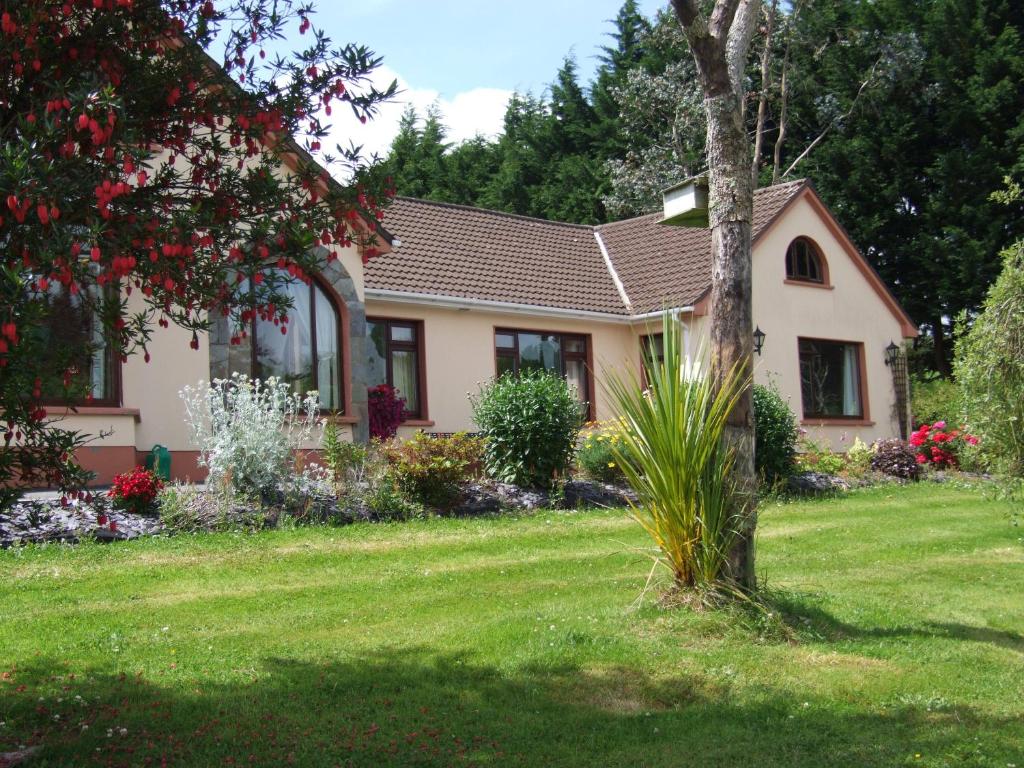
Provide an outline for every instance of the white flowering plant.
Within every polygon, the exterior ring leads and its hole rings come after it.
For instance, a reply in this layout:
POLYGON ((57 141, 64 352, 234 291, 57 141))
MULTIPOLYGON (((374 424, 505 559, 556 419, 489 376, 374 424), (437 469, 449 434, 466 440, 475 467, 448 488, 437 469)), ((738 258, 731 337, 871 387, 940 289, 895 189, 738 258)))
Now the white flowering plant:
POLYGON ((284 489, 290 485, 296 470, 295 459, 298 451, 311 443, 319 444, 325 422, 320 418, 318 393, 314 391, 301 395, 294 393, 287 383, 273 376, 263 381, 236 372, 228 379, 217 379, 209 384, 202 381, 195 387, 187 386, 180 392, 192 438, 200 452, 199 465, 208 468, 210 485, 229 485, 236 494, 254 498, 284 489))

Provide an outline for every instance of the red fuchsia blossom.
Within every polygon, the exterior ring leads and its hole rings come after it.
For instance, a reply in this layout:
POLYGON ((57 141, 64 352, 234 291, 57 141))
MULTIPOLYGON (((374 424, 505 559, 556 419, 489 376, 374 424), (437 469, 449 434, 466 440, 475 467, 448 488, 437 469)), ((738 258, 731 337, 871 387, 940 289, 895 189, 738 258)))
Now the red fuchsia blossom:
POLYGON ((82 441, 47 418, 30 382, 41 372, 51 393, 63 388, 66 401, 89 401, 84 377, 64 378, 43 353, 44 335, 18 331, 53 317, 48 308, 57 291, 79 296, 82 310, 100 318, 113 356, 146 355, 147 328, 172 322, 190 331, 203 330, 210 315, 221 313, 238 322, 244 313, 275 306, 273 321, 287 314, 284 279, 251 280, 270 260, 286 259, 290 274, 305 281, 321 264, 311 241, 359 248, 367 259, 375 253, 377 222, 394 191, 392 184, 358 172, 364 162, 354 152, 335 157, 332 169, 360 182, 339 183, 309 159, 329 131, 318 115, 332 102, 366 118, 396 90, 369 84, 381 59, 362 45, 335 46, 310 25, 311 5, 303 0, 15 0, 0 3, 0 98, 12 118, 0 122, 0 143, 12 160, 0 188, 0 266, 18 284, 38 288, 6 296, 0 306, 0 409, 10 424, 8 445, 0 444, 0 508, 18 496, 16 485, 50 484, 70 493, 88 479, 74 457, 82 441), (301 51, 266 58, 264 48, 297 27, 312 38, 301 51), (251 233, 261 249, 238 246, 242 231, 251 233), (215 72, 206 52, 216 55, 222 71, 215 72), (143 307, 128 311, 129 294, 143 307), (220 44, 230 36, 233 41, 225 53, 220 44))

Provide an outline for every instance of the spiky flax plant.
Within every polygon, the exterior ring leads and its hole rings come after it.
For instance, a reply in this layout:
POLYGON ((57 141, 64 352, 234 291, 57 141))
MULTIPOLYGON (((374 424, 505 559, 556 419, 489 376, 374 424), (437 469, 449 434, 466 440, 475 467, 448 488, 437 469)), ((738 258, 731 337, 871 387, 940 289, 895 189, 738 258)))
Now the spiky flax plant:
POLYGON ((662 325, 663 357, 644 350, 644 379, 633 369, 610 371, 603 384, 622 421, 622 436, 615 446, 616 459, 638 500, 630 505, 633 515, 652 537, 660 550, 660 560, 671 570, 677 587, 694 590, 719 592, 728 585, 728 555, 736 535, 737 520, 730 502, 733 453, 722 440, 727 418, 747 381, 737 370, 728 372, 717 387, 702 362, 703 356, 699 351, 693 362, 688 358, 678 320, 666 312, 662 325))

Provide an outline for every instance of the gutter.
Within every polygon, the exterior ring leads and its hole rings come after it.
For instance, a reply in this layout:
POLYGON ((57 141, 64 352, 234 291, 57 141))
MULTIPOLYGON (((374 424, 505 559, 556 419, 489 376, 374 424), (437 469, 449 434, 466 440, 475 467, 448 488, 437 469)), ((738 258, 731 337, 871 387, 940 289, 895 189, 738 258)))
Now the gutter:
POLYGON ((674 313, 689 313, 693 311, 692 306, 646 313, 637 315, 619 315, 601 312, 488 300, 379 289, 366 288, 364 292, 365 300, 387 301, 430 306, 466 311, 473 309, 567 319, 584 319, 616 324, 628 324, 649 319, 659 318, 667 311, 674 313))

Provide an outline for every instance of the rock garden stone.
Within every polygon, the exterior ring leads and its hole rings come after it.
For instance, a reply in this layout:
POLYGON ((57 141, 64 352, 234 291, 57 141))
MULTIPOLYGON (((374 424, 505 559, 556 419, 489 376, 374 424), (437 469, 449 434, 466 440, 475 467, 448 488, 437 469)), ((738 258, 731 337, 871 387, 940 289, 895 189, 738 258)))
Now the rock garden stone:
POLYGON ((788 489, 794 493, 804 495, 817 495, 830 494, 849 490, 851 486, 849 482, 837 476, 814 472, 805 472, 790 476, 787 480, 788 489))

